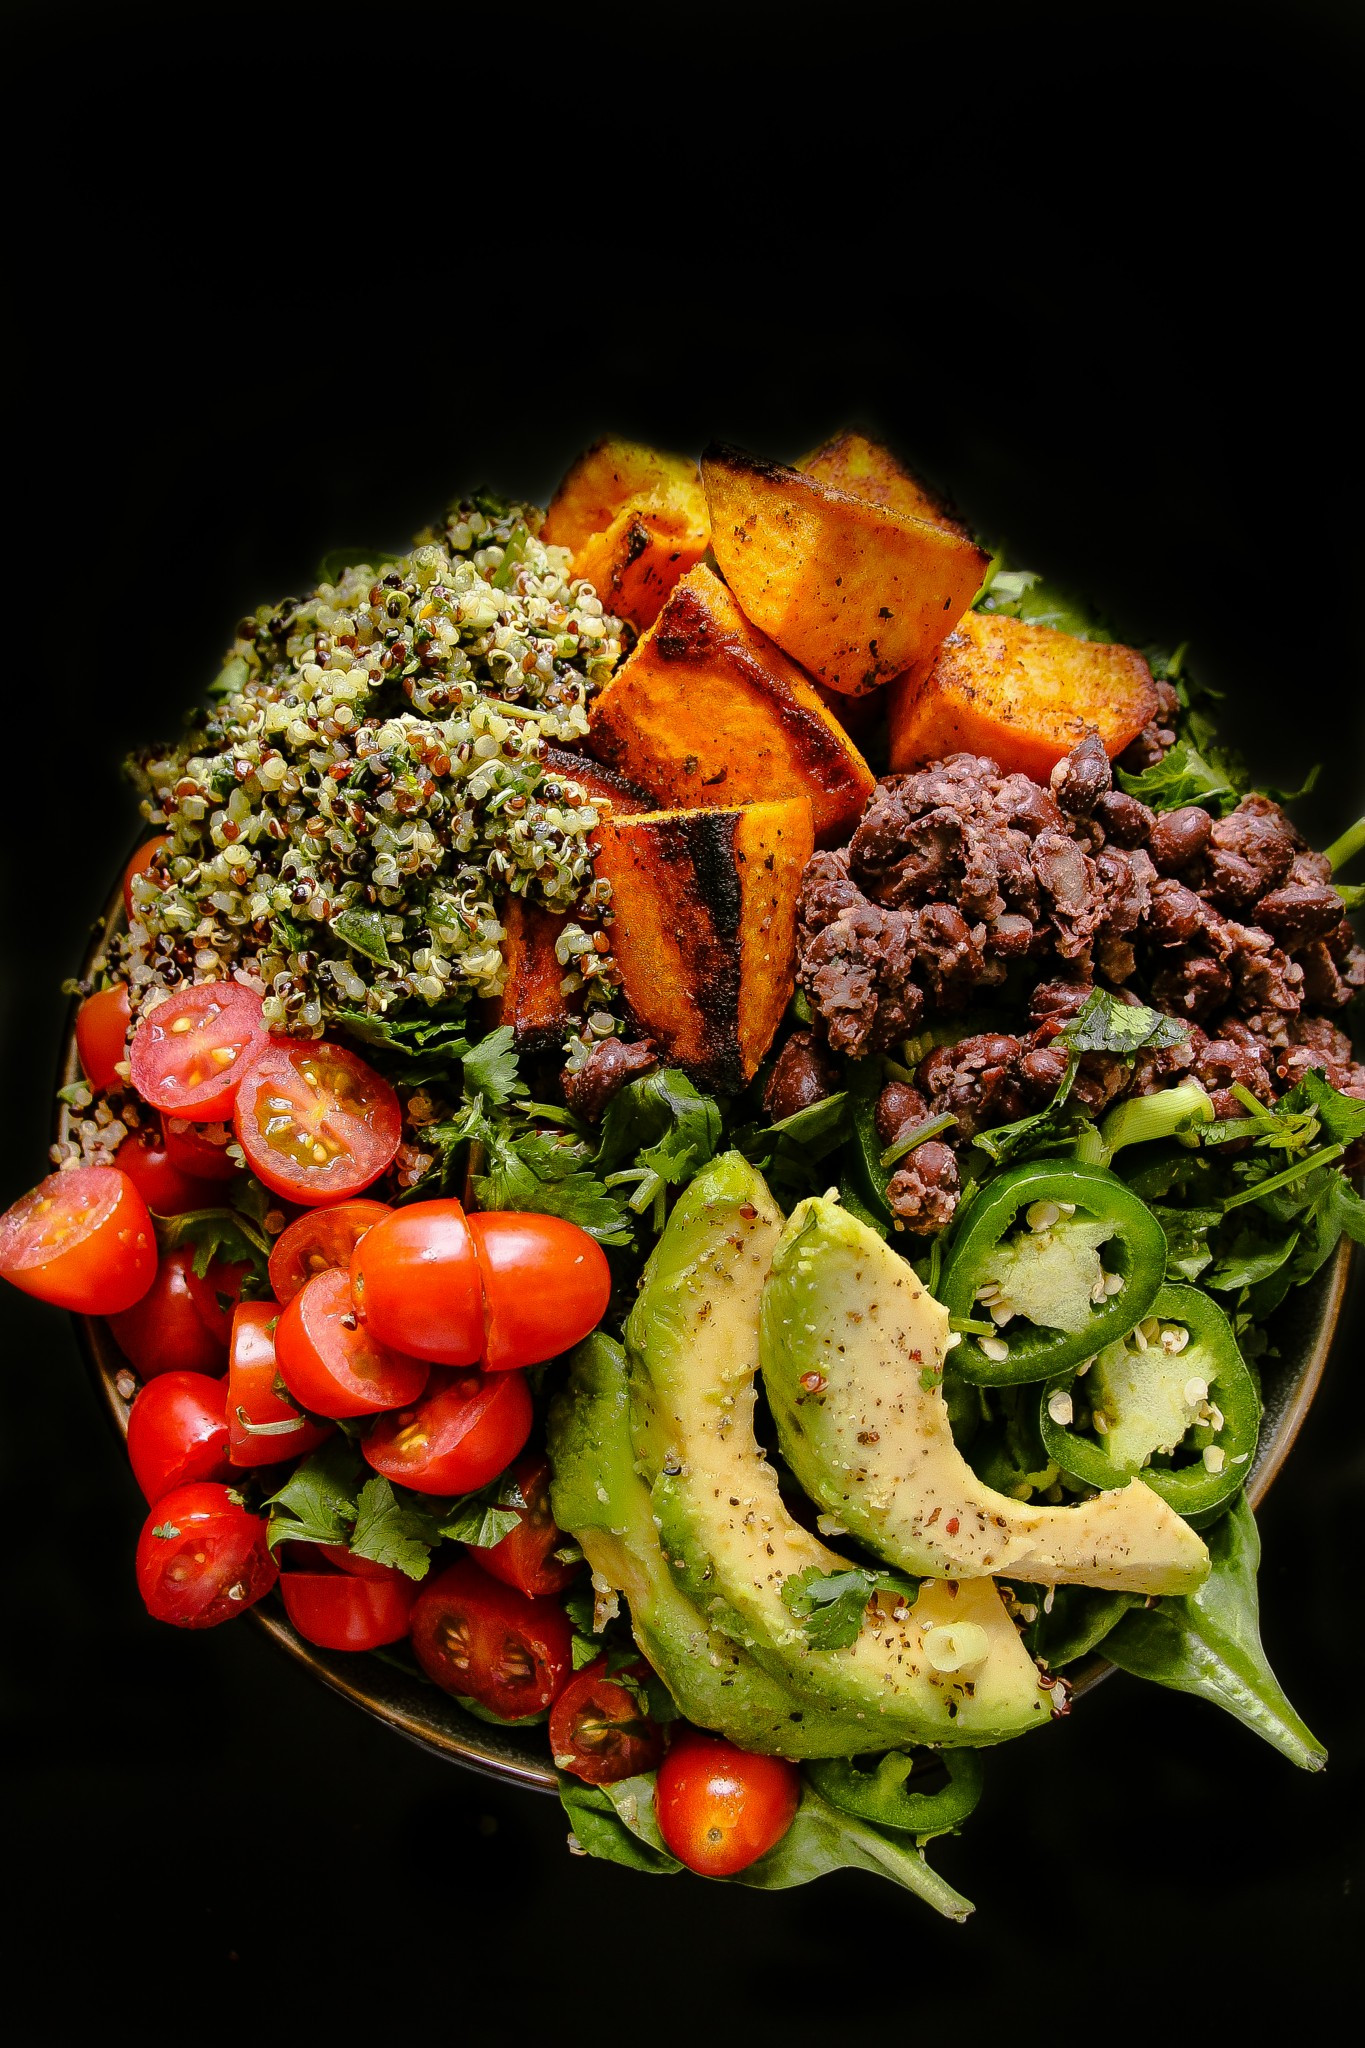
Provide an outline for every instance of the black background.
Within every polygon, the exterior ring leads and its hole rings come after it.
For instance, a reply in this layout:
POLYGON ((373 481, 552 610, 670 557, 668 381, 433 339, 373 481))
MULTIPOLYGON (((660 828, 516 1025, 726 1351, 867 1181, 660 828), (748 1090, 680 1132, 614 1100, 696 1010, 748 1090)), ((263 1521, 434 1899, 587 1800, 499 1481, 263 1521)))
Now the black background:
MULTIPOLYGON (((1134 639, 1191 641, 1196 670, 1229 693, 1228 730, 1277 783, 1325 762, 1301 822, 1323 841, 1359 811, 1362 782, 1360 342, 1350 303, 1358 277, 1360 41, 1344 8, 932 8, 560 16, 494 10, 19 9, 11 50, 7 332, 22 358, 8 379, 2 923, 6 1202, 42 1173, 67 975, 137 826, 117 765, 132 742, 174 731, 245 608, 301 587, 326 546, 400 541, 453 491, 484 481, 543 499, 574 452, 605 429, 694 450, 715 432, 783 458, 852 421, 882 432, 1023 560, 1098 598, 1134 639)), ((61 1317, 13 1295, 3 1303, 4 1729, 8 1978, 47 1984, 54 2016, 87 1999, 104 2024, 180 2013, 194 2039, 386 2018, 433 2040, 492 2033, 810 2041, 928 2025, 960 2035, 1146 2025, 1226 2030, 1312 2012, 1350 1985, 1363 1925, 1360 1290, 1321 1397, 1262 1515, 1264 1636, 1274 1663, 1334 1760, 1310 1779, 1208 1707, 1116 1677, 1060 1727, 992 1758, 985 1806, 935 1858, 980 1908, 961 1931, 859 1876, 766 1896, 569 1861, 558 1807, 431 1760, 312 1684, 245 1626, 197 1638, 154 1626, 138 1610, 130 1566, 141 1506, 61 1317)))

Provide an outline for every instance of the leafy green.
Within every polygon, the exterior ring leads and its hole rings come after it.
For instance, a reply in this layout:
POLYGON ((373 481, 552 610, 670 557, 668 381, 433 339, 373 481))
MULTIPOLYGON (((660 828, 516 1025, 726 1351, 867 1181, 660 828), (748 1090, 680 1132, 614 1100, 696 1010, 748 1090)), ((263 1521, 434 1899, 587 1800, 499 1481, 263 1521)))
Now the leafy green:
POLYGON ((490 1126, 486 1138, 486 1171, 474 1177, 474 1189, 481 1208, 552 1214, 573 1222, 603 1244, 626 1245, 632 1242, 631 1216, 624 1202, 583 1163, 589 1155, 581 1144, 570 1148, 540 1134, 517 1133, 504 1125, 490 1126))
POLYGON ((1198 804, 1220 816, 1236 807, 1241 792, 1188 741, 1178 740, 1161 759, 1135 775, 1118 767, 1114 771, 1119 788, 1157 812, 1198 804))
POLYGON ((270 1243, 264 1232, 239 1210, 232 1207, 192 1211, 166 1218, 156 1217, 157 1242, 163 1252, 189 1245, 193 1246, 192 1269, 197 1277, 204 1278, 214 1260, 249 1266, 251 1278, 264 1287, 267 1281, 270 1243))
POLYGON ((505 1476, 451 1504, 450 1510, 441 1518, 439 1532, 442 1537, 463 1542, 477 1548, 491 1548, 519 1526, 520 1517, 516 1509, 525 1507, 526 1503, 515 1481, 505 1476))
POLYGON ((502 1026, 487 1034, 463 1057, 463 1075, 466 1094, 477 1093, 487 1105, 497 1107, 528 1091, 518 1076, 518 1059, 514 1048, 514 1032, 511 1026, 502 1026))
POLYGON ((357 1499, 354 1524, 348 1543, 353 1554, 372 1562, 400 1569, 410 1578, 421 1579, 429 1570, 430 1554, 438 1535, 433 1514, 427 1505, 405 1504, 386 1477, 374 1477, 362 1487, 357 1499))
POLYGON ((1139 1050, 1165 1048, 1183 1044, 1190 1034, 1187 1024, 1141 1004, 1128 1004, 1101 988, 1091 990, 1081 1008, 1057 1036, 1073 1053, 1100 1052, 1120 1054, 1131 1061, 1139 1050))
POLYGON ((785 1578, 780 1592, 784 1604, 793 1615, 802 1621, 804 1634, 811 1648, 823 1650, 847 1647, 858 1638, 869 1601, 882 1583, 877 1574, 855 1566, 826 1576, 817 1565, 785 1578))
POLYGON ((331 930, 348 946, 376 963, 388 964, 390 959, 382 914, 376 911, 349 906, 331 920, 331 930))
POLYGON ((1008 616, 1033 624, 1054 628, 1078 638, 1106 642, 1113 638, 1088 607, 1064 595, 1045 581, 1039 572, 1009 567, 1003 554, 997 554, 974 603, 977 610, 1008 616))
POLYGON ((267 1541, 272 1548, 285 1541, 345 1546, 361 1558, 398 1568, 415 1580, 426 1576, 432 1551, 445 1539, 488 1548, 517 1525, 516 1507, 525 1505, 515 1484, 504 1477, 469 1495, 441 1499, 394 1488, 386 1478, 372 1476, 361 1482, 368 1469, 354 1445, 342 1435, 328 1442, 303 1462, 266 1505, 270 1511, 267 1541))
POLYGON ((646 1151, 655 1154, 664 1146, 670 1159, 679 1166, 688 1158, 692 1162, 686 1169, 689 1177, 711 1160, 720 1141, 722 1120, 719 1106, 711 1097, 702 1095, 679 1069, 661 1068, 627 1083, 610 1102, 604 1115, 595 1163, 599 1173, 609 1174, 646 1151))
POLYGON ((583 1853, 652 1874, 678 1874, 684 1867, 664 1846, 654 1815, 652 1775, 627 1779, 610 1786, 594 1787, 563 1773, 558 1774, 559 1797, 573 1828, 571 1839, 583 1853), (623 1811, 630 1813, 629 1822, 623 1816, 623 1811))
POLYGON ((265 1506, 270 1509, 267 1540, 271 1549, 284 1541, 330 1545, 347 1545, 356 1512, 356 1487, 365 1462, 347 1438, 338 1435, 301 1463, 282 1487, 266 1499, 265 1506))
POLYGON ((1153 1202, 1148 1204, 1161 1224, 1167 1241, 1167 1263, 1166 1276, 1168 1280, 1195 1282, 1211 1263, 1213 1254, 1208 1242, 1209 1232, 1221 1225, 1223 1214, 1221 1206, 1197 1206, 1181 1207, 1153 1202))

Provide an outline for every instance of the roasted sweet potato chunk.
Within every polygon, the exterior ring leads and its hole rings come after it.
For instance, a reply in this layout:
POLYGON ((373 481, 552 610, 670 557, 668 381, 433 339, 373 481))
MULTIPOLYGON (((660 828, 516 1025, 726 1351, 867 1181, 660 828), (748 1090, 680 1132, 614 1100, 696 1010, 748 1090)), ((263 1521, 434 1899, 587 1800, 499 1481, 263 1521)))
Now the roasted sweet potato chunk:
POLYGON ((736 1091, 752 1076, 771 1041, 793 989, 795 917, 801 874, 813 846, 810 806, 804 797, 728 809, 660 811, 613 819, 600 828, 595 871, 613 885, 612 949, 622 972, 625 994, 639 1024, 655 1041, 667 1063, 682 1066, 701 1087, 736 1091))
POLYGON ((821 682, 844 694, 863 694, 929 657, 969 605, 987 567, 987 557, 963 534, 858 497, 794 469, 766 463, 722 444, 713 444, 702 458, 702 475, 709 505, 712 551, 746 616, 821 682))
POLYGON ((802 472, 849 495, 926 522, 970 540, 970 532, 935 491, 901 464, 888 448, 855 431, 845 431, 823 444, 795 466, 802 472))
POLYGON ((1157 695, 1148 665, 1139 653, 1125 646, 1080 640, 1057 630, 995 614, 968 611, 931 660, 892 685, 888 705, 891 767, 897 772, 959 750, 988 755, 1007 771, 1021 771, 1041 781, 1089 729, 1097 730, 1111 759, 1156 715, 1157 695))
POLYGON ((689 458, 671 455, 637 443, 608 437, 598 441, 572 464, 551 501, 541 533, 542 541, 577 551, 590 536, 607 529, 632 499, 666 491, 671 487, 697 483, 697 464, 689 458))
POLYGON ((704 555, 709 539, 705 499, 695 472, 688 483, 668 492, 632 498, 604 531, 590 535, 572 557, 574 574, 592 583, 608 612, 644 630, 653 624, 678 581, 704 555))
POLYGON ((709 567, 698 563, 676 586, 654 624, 592 705, 589 744, 598 757, 648 790, 659 805, 725 805, 803 795, 811 802, 816 844, 834 843, 849 835, 875 785, 871 772, 804 672, 744 617, 730 592, 709 567))

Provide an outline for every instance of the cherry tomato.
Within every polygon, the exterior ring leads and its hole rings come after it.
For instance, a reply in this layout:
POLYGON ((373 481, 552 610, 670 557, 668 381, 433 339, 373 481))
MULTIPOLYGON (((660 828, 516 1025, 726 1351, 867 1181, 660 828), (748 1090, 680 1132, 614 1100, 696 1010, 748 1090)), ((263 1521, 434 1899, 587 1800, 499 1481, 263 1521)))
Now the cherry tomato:
POLYGON ((208 1329, 197 1308, 191 1264, 193 1248, 183 1246, 162 1255, 151 1288, 129 1308, 108 1318, 110 1329, 121 1350, 144 1380, 172 1372, 214 1375, 221 1374, 226 1363, 227 1326, 220 1335, 208 1329))
POLYGON ((508 1474, 525 1505, 516 1509, 519 1525, 491 1547, 472 1547, 469 1554, 486 1572, 532 1597, 556 1595, 562 1592, 583 1569, 583 1559, 565 1563, 552 1554, 569 1542, 552 1519, 549 1494, 550 1467, 543 1454, 527 1453, 508 1474))
POLYGON ((288 1617, 295 1630, 309 1642, 328 1650, 368 1651, 399 1640, 408 1635, 410 1615, 418 1593, 417 1583, 402 1576, 380 1580, 337 1573, 290 1572, 281 1575, 279 1585, 288 1617))
POLYGON ((445 1365, 464 1366, 478 1361, 485 1341, 482 1282, 467 1219, 460 1203, 452 1198, 413 1204, 393 1211, 357 1244, 349 1266, 355 1304, 380 1340, 407 1353, 445 1365))
POLYGON ((232 981, 196 984, 172 996, 139 1019, 128 1054, 134 1088, 153 1107, 193 1121, 214 1122, 229 1117, 240 1080, 255 1053, 267 1040, 261 997, 239 984, 232 981))
POLYGON ((279 1572, 267 1544, 266 1520, 247 1511, 235 1493, 223 1484, 198 1482, 177 1487, 157 1502, 146 1518, 137 1548, 136 1571, 140 1594, 153 1618, 187 1628, 213 1627, 250 1607, 274 1586, 279 1572))
POLYGON ((401 1112, 397 1096, 388 1082, 350 1051, 336 1044, 268 1039, 241 1083, 233 1113, 234 1126, 251 1169, 272 1191, 308 1206, 328 1203, 360 1193, 389 1167, 401 1143, 401 1112))
POLYGON ((134 916, 132 885, 135 878, 148 872, 160 850, 171 843, 169 835, 162 834, 154 837, 140 846, 130 859, 125 869, 122 884, 122 892, 125 909, 130 919, 134 916))
POLYGON ((553 1600, 533 1600, 490 1579, 465 1560, 448 1568, 420 1590, 411 1618, 412 1648, 426 1675, 450 1693, 470 1699, 500 1718, 515 1720, 539 1714, 551 1705, 570 1673, 572 1630, 563 1609, 553 1600))
POLYGON ((175 1163, 164 1137, 154 1125, 149 1124, 128 1136, 120 1145, 113 1161, 133 1181, 153 1214, 167 1217, 219 1205, 219 1192, 209 1180, 193 1178, 175 1163))
MULTIPOLYGON (((591 1784, 606 1784, 656 1768, 663 1751, 663 1732, 628 1686, 608 1676, 606 1659, 600 1659, 572 1678, 553 1705, 549 1723, 550 1746, 555 1766, 591 1784)), ((631 1666, 631 1675, 639 1679, 647 1675, 647 1666, 631 1666)))
POLYGON ((286 1227, 272 1247, 269 1263, 270 1282, 277 1300, 286 1305, 315 1274, 332 1269, 348 1270, 358 1240, 373 1226, 393 1213, 386 1204, 373 1200, 363 1199, 307 1211, 286 1227))
POLYGON ((132 1306, 152 1286, 158 1264, 154 1230, 145 1202, 130 1178, 116 1166, 89 1166, 52 1173, 0 1217, 0 1275, 28 1294, 55 1305, 89 1314, 113 1315, 132 1306))
POLYGON ((278 1391, 273 1336, 279 1306, 272 1302, 240 1303, 233 1313, 228 1376, 227 1407, 231 1462, 235 1468, 254 1467, 284 1462, 308 1454, 331 1434, 331 1424, 319 1424, 301 1415, 295 1405, 278 1391))
POLYGON ((227 1383, 190 1370, 165 1373, 143 1387, 133 1403, 128 1422, 127 1448, 134 1475, 148 1501, 154 1504, 174 1488, 190 1482, 231 1479, 226 1414, 227 1383))
POLYGON ((82 1069, 92 1089, 98 1092, 116 1092, 128 1085, 115 1068, 129 1056, 126 1042, 131 1018, 127 984, 121 983, 113 987, 93 993, 82 1002, 76 1016, 75 1031, 77 1049, 82 1069))
POLYGON ((481 1363, 488 1372, 536 1364, 574 1346, 598 1324, 606 1310, 611 1290, 610 1270, 601 1246, 576 1224, 551 1215, 486 1212, 469 1217, 469 1227, 483 1280, 485 1337, 481 1363))
POLYGON ((354 1311, 348 1273, 335 1269, 316 1273, 281 1312, 276 1334, 276 1357, 281 1378, 301 1405, 314 1413, 338 1418, 377 1414, 416 1403, 425 1388, 431 1368, 426 1361, 410 1358, 381 1344, 354 1311))
POLYGON ((407 1577, 395 1567, 386 1565, 361 1557, 344 1546, 333 1545, 302 1546, 297 1544, 290 1547, 296 1550, 314 1549, 318 1555, 342 1571, 362 1579, 381 1580, 399 1580, 407 1577))
POLYGON ((226 1151, 228 1135, 224 1134, 223 1143, 215 1143, 209 1134, 184 1118, 169 1116, 163 1120, 164 1141, 168 1159, 184 1175, 219 1183, 231 1179, 242 1170, 226 1151))
POLYGON ((187 1284, 196 1309, 207 1330, 223 1347, 230 1341, 233 1314, 241 1298, 244 1282, 253 1270, 251 1263, 224 1260, 215 1253, 202 1276, 195 1272, 191 1263, 187 1271, 187 1284))
POLYGON ((657 1774, 655 1797, 656 1817, 667 1848, 690 1869, 712 1877, 726 1877, 746 1868, 778 1843, 790 1827, 800 1799, 800 1775, 794 1765, 782 1759, 748 1753, 722 1737, 686 1729, 675 1737, 657 1774))
POLYGON ((524 1374, 489 1376, 475 1370, 453 1371, 434 1369, 422 1400, 410 1408, 381 1417, 361 1444, 365 1458, 380 1475, 420 1492, 447 1495, 475 1490, 500 1474, 526 1443, 534 1415, 524 1374))

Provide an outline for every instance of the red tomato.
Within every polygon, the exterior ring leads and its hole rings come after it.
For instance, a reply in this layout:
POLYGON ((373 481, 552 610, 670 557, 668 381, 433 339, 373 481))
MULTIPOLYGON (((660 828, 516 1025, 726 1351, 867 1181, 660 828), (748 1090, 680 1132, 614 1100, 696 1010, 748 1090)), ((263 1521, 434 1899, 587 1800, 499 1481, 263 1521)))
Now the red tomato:
POLYGON ((136 1565, 138 1587, 149 1612, 157 1619, 187 1628, 213 1627, 250 1607, 274 1586, 279 1572, 267 1544, 266 1520, 247 1511, 235 1493, 223 1484, 200 1482, 177 1487, 157 1502, 148 1515, 138 1543, 136 1565))
POLYGON ((122 890, 125 909, 130 919, 134 914, 132 886, 135 877, 147 873, 161 848, 171 844, 169 835, 162 834, 154 837, 139 847, 128 862, 124 872, 122 890))
POLYGON ((448 1366, 466 1366, 478 1360, 485 1344, 482 1282, 464 1209, 455 1199, 440 1199, 395 1209, 357 1244, 349 1266, 355 1304, 380 1340, 402 1351, 448 1366))
POLYGON ((362 1579, 379 1580, 397 1580, 407 1578, 396 1567, 385 1565, 361 1557, 343 1546, 335 1545, 302 1546, 296 1544, 290 1547, 296 1550, 314 1548, 318 1555, 342 1571, 362 1579))
POLYGON ((308 1206, 328 1203, 357 1194, 379 1177, 393 1161, 401 1141, 401 1109, 390 1084, 354 1054, 339 1045, 272 1038, 260 1049, 240 1086, 233 1114, 234 1126, 252 1171, 274 1192, 308 1206))
POLYGON ((361 1445, 366 1460, 382 1476, 420 1492, 447 1495, 475 1490, 500 1474, 526 1443, 534 1415, 524 1374, 489 1376, 474 1370, 454 1372, 439 1368, 433 1372, 423 1399, 412 1407, 380 1418, 361 1445))
POLYGON ((108 1318, 110 1330, 123 1353, 145 1381, 174 1371, 213 1375, 222 1374, 226 1361, 227 1328, 219 1335, 209 1330, 197 1309, 190 1266, 193 1255, 191 1247, 183 1247, 163 1254, 150 1289, 131 1307, 108 1318))
POLYGON ((572 1630, 563 1610, 552 1600, 533 1600, 490 1579, 464 1560, 446 1569, 420 1591, 411 1616, 412 1648, 426 1674, 451 1694, 469 1699, 503 1719, 516 1720, 539 1714, 551 1705, 570 1673, 572 1630))
POLYGON ((210 1261, 203 1275, 196 1274, 191 1263, 187 1271, 187 1284, 197 1312, 211 1336, 225 1347, 230 1341, 233 1314, 240 1301, 244 1282, 254 1269, 249 1262, 227 1261, 216 1255, 210 1261))
POLYGON ((149 1124, 126 1137, 116 1152, 114 1163, 130 1177, 154 1215, 171 1216, 219 1205, 220 1193, 209 1180, 192 1178, 175 1163, 165 1139, 154 1125, 149 1124))
POLYGON ((113 1315, 132 1306, 152 1286, 158 1264, 154 1230, 145 1202, 130 1178, 115 1166, 89 1166, 52 1173, 0 1217, 0 1275, 29 1295, 61 1307, 89 1314, 113 1315))
MULTIPOLYGON (((602 1658, 572 1679, 554 1703, 549 1720, 550 1747, 555 1766, 591 1784, 607 1784, 657 1767, 663 1751, 663 1732, 628 1686, 608 1677, 606 1660, 602 1658)), ((631 1666, 632 1677, 647 1677, 647 1666, 631 1666)))
POLYGON ((549 1495, 550 1468, 544 1454, 530 1453, 521 1459, 508 1475, 525 1503, 516 1510, 519 1525, 491 1547, 471 1547, 469 1554, 486 1572, 532 1597, 556 1595, 562 1592, 583 1569, 582 1558, 569 1563, 556 1559, 552 1553, 569 1542, 552 1519, 549 1495))
POLYGON ((231 1179, 242 1170, 226 1151, 227 1137, 218 1145, 206 1133, 184 1118, 166 1117, 163 1123, 165 1147, 169 1161, 185 1175, 219 1183, 231 1179))
POLYGON ((121 983, 113 987, 93 993, 82 1002, 76 1016, 75 1029, 77 1049, 82 1069, 92 1089, 98 1092, 118 1092, 128 1085, 115 1066, 129 1057, 126 1041, 131 1018, 127 984, 121 983))
POLYGON ((233 1314, 229 1360, 227 1406, 231 1462, 236 1469, 274 1464, 307 1455, 331 1434, 331 1424, 318 1424, 302 1416, 290 1399, 278 1392, 273 1336, 280 1309, 273 1301, 240 1303, 233 1314))
POLYGON ((314 1413, 338 1418, 378 1414, 417 1402, 431 1373, 429 1363, 402 1355, 381 1344, 354 1311, 348 1273, 334 1269, 316 1273, 281 1312, 275 1340, 278 1369, 287 1387, 302 1406, 314 1413))
POLYGON ((230 1117, 239 1083, 251 1059, 267 1038, 260 996, 239 984, 231 981, 192 985, 140 1016, 129 1050, 132 1083, 142 1098, 156 1108, 193 1121, 212 1122, 230 1117))
POLYGON ((326 1208, 308 1210, 285 1228, 272 1248, 269 1263, 270 1284, 278 1301, 288 1303, 315 1274, 332 1269, 348 1270, 358 1240, 372 1227, 392 1213, 388 1205, 371 1199, 361 1199, 326 1208))
POLYGON ((131 1407, 126 1444, 134 1475, 148 1501, 155 1503, 176 1487, 190 1482, 231 1479, 226 1413, 227 1383, 192 1371, 166 1372, 143 1388, 131 1407))
POLYGON ((486 1212, 469 1217, 469 1227, 482 1276, 484 1291, 485 1341, 481 1361, 486 1371, 497 1371, 539 1363, 574 1346, 598 1324, 606 1310, 611 1290, 610 1268, 601 1247, 576 1224, 551 1215, 486 1212))
POLYGON ((384 1581, 338 1573, 291 1572, 282 1573, 279 1584, 288 1617, 295 1630, 309 1642, 329 1650, 367 1651, 399 1640, 408 1635, 410 1614, 417 1596, 417 1584, 401 1575, 384 1581))
POLYGON ((748 1753, 722 1737, 689 1729, 676 1736, 658 1772, 655 1795, 656 1817, 665 1842, 672 1854, 694 1871, 713 1877, 726 1877, 748 1867, 780 1841, 792 1823, 800 1798, 800 1775, 794 1765, 782 1759, 748 1753))

